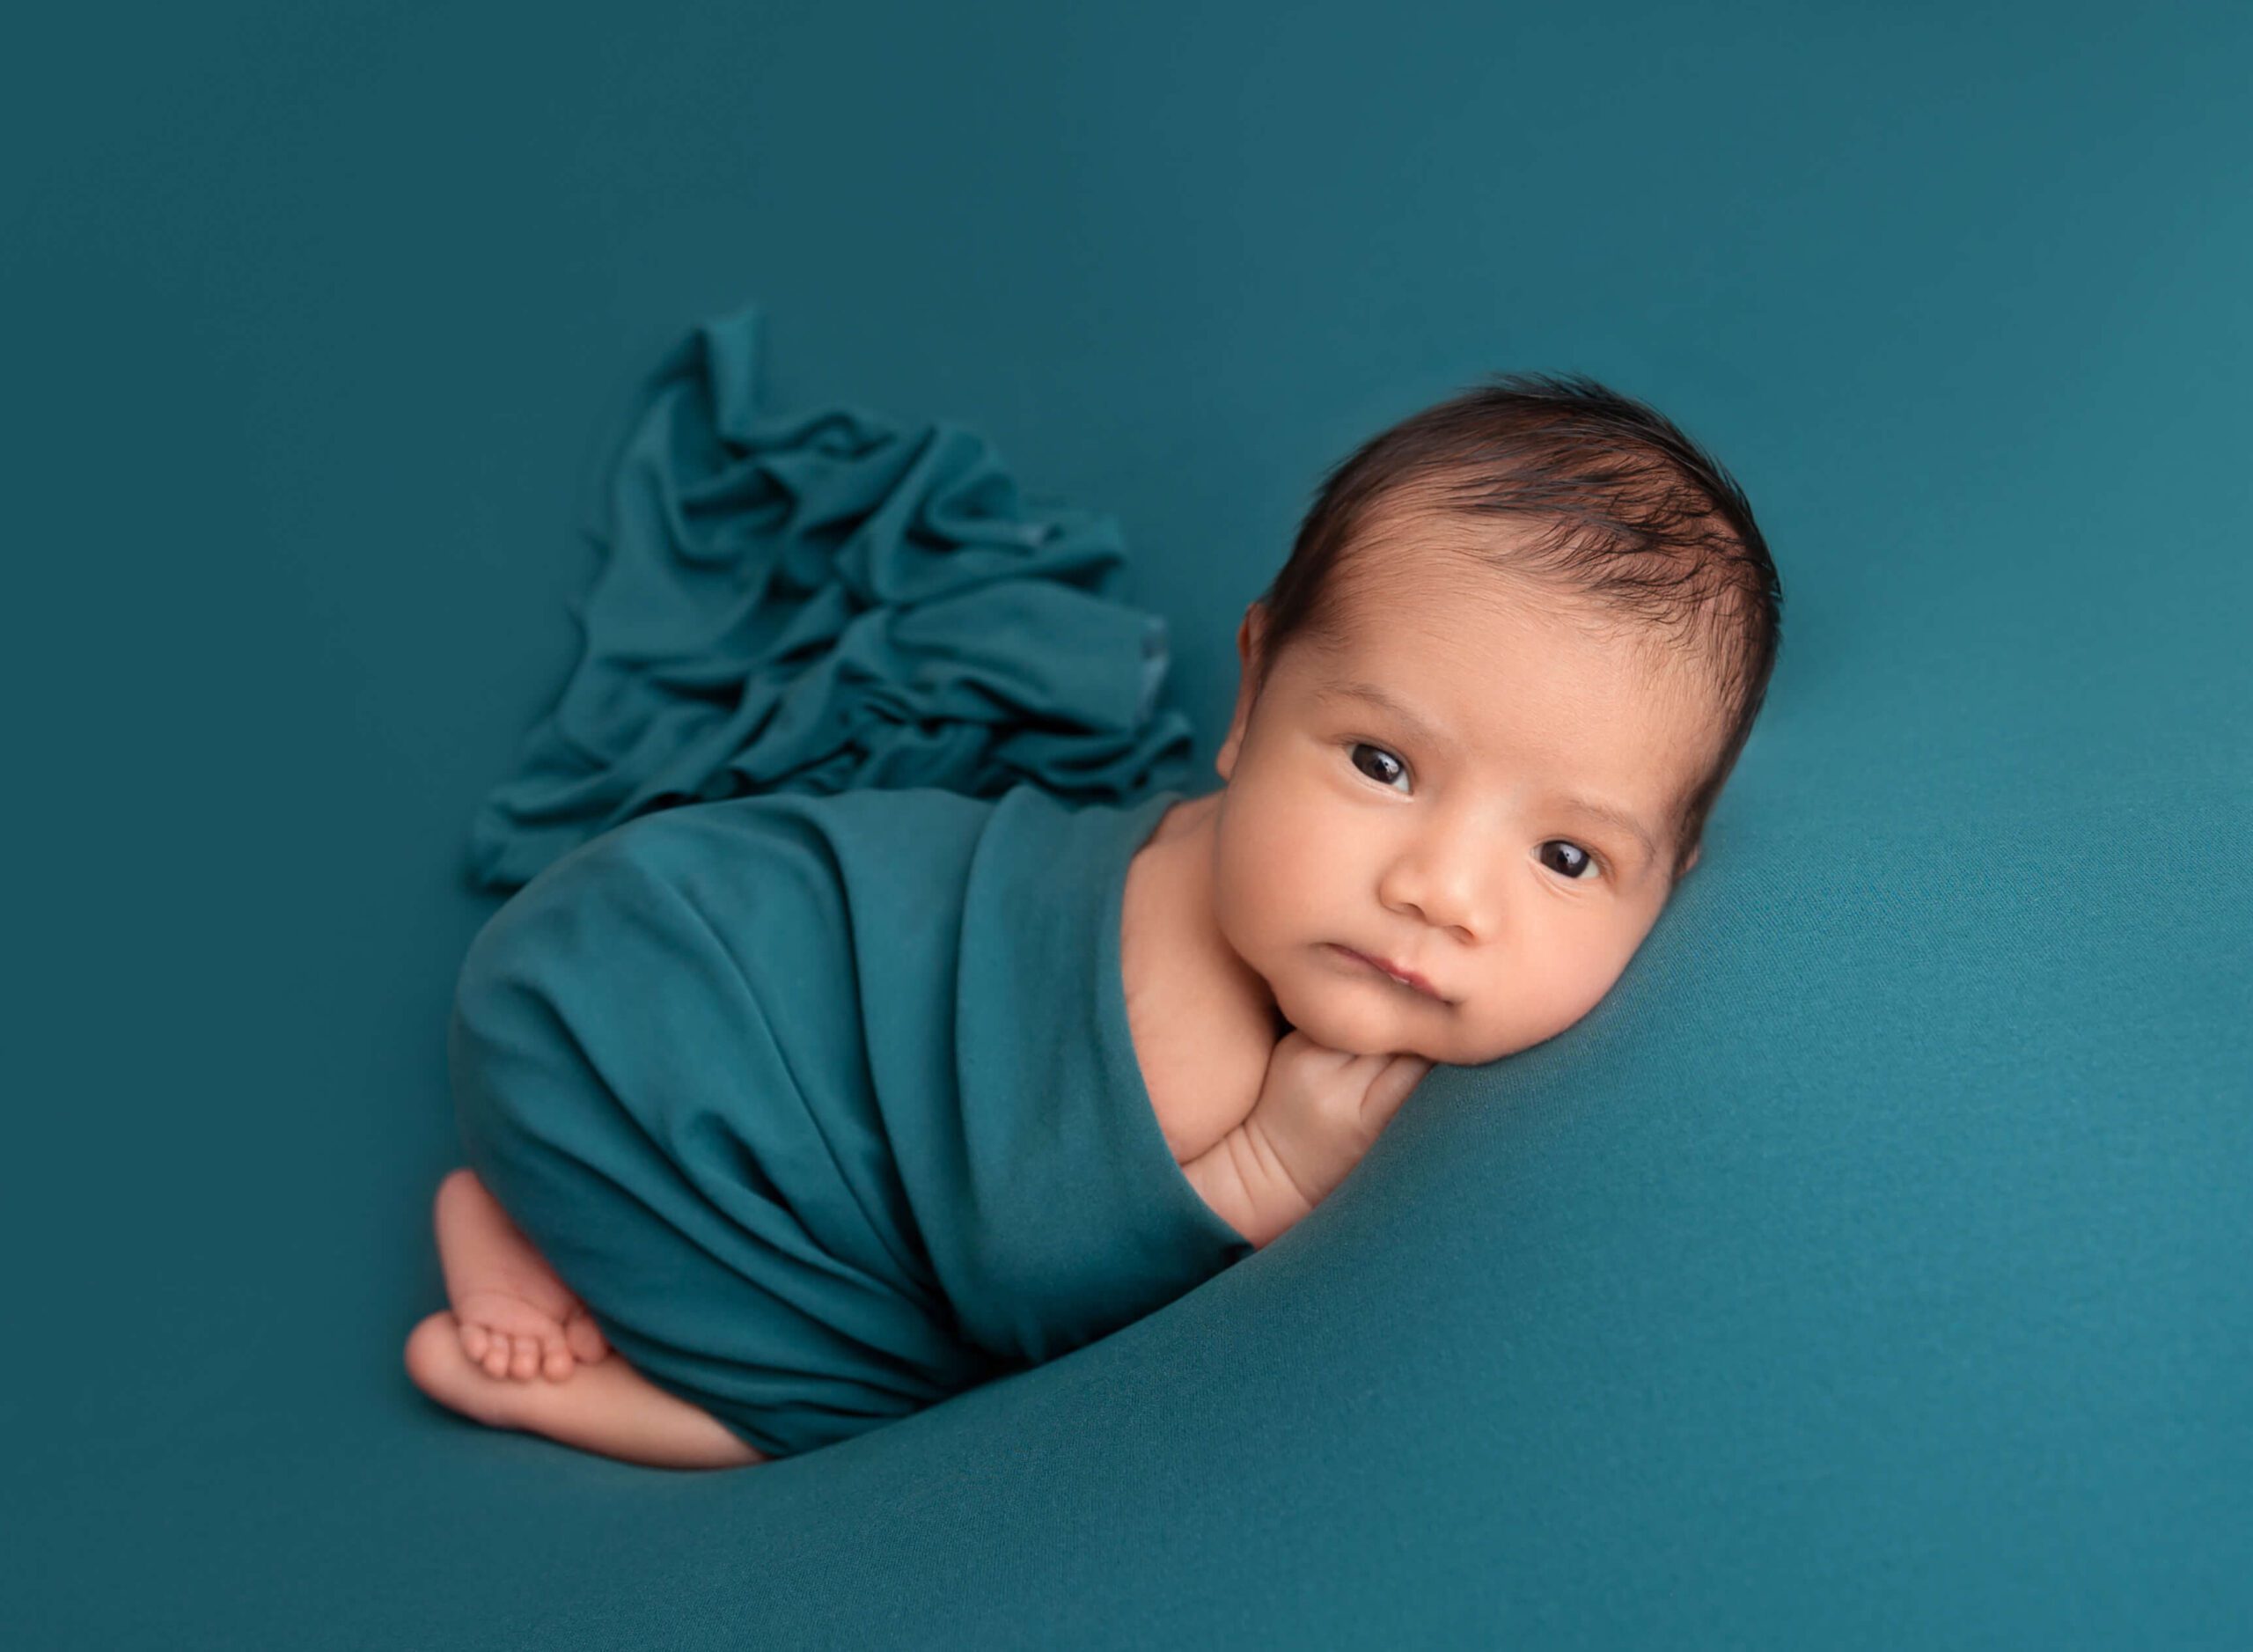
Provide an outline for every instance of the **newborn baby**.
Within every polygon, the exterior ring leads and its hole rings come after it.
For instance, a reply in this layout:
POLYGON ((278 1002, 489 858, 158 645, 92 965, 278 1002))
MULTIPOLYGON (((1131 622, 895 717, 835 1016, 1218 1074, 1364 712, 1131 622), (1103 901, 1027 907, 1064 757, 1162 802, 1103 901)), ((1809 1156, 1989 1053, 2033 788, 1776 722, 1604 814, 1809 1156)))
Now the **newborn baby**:
MULTIPOLYGON (((1056 1319, 953 1292, 964 1340, 1035 1362, 1142 1311, 1288 1230, 1339 1186, 1435 1062, 1477 1066, 1539 1044, 1575 1024, 1610 991, 1699 853, 1704 824, 1757 718, 1777 650, 1780 591, 1764 542, 1737 485, 1664 418, 1589 381, 1512 376, 1426 410, 1371 440, 1332 474, 1273 585, 1247 611, 1237 637, 1243 677, 1211 793, 1065 816, 1029 788, 994 804, 935 793, 745 799, 670 811, 664 833, 828 821, 827 856, 891 811, 928 810, 917 839, 1021 828, 1015 857, 1057 852, 1098 898, 1084 936, 1116 945, 1094 983, 1121 996, 1137 1085, 1070 1085, 1075 1102, 1131 1089, 1147 1114, 1123 1134, 1121 1186, 1155 1207, 1144 1223, 1054 1267, 1059 1276, 1128 1253, 1102 1305, 1056 1319), (1136 1150, 1153 1121, 1174 1166, 1152 1181, 1136 1150)), ((718 1400, 717 1354, 638 1333, 663 1381, 637 1369, 477 1173, 459 1169, 440 1186, 434 1216, 450 1307, 422 1320, 407 1341, 407 1369, 427 1394, 476 1420, 652 1465, 716 1468, 767 1461, 784 1435, 718 1400)), ((943 1236, 921 1216, 931 1254, 898 1259, 917 1300, 940 1301, 948 1281, 943 1236)), ((783 1185, 782 1153, 729 1150, 729 1186, 783 1185)), ((928 1378, 933 1398, 1006 1367, 969 1359, 928 1378)), ((598 1239, 552 1219, 550 1254, 592 1258, 598 1239)), ((883 1184, 904 1209, 919 1189, 906 1168, 883 1184)), ((613 835, 655 852, 659 834, 635 821, 613 835)), ((1104 1221, 1075 1200, 1049 1222, 1104 1221)), ((904 1127, 888 1114, 878 1134, 904 1153, 904 1127)), ((568 1145, 574 1127, 562 1120, 532 1134, 568 1145)), ((864 1344, 883 1339, 874 1315, 852 1331, 864 1344)), ((972 956, 971 920, 961 940, 936 957, 972 956)), ((639 1288, 661 1295, 670 1281, 644 1267, 639 1288)), ((644 979, 654 1015, 668 988, 644 979)), ((1098 1024, 1062 1032, 1100 1045, 1098 1024)))

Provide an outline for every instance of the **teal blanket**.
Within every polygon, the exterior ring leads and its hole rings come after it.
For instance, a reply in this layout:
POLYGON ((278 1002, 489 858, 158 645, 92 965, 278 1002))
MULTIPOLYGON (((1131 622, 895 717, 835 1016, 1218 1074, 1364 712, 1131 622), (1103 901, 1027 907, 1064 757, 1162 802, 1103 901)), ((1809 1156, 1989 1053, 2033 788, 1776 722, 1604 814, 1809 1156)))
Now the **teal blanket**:
POLYGON ((471 877, 484 888, 518 887, 556 855, 635 816, 680 804, 747 795, 932 786, 987 798, 1026 782, 1072 801, 1122 803, 1187 777, 1194 733, 1181 710, 1160 703, 1171 653, 1165 620, 1122 600, 1128 564, 1121 525, 1112 516, 1022 491, 982 437, 950 422, 904 422, 855 406, 763 413, 757 403, 759 310, 747 306, 694 327, 635 390, 584 518, 598 568, 574 609, 584 647, 553 710, 527 734, 515 772, 485 799, 471 826, 471 877))
POLYGON ((1170 1155, 1133 1054, 1119 973, 1119 925, 1126 863, 1172 800, 1192 744, 1186 718, 1157 702, 1169 657, 1163 620, 1123 604, 1124 543, 1112 518, 1024 496, 978 437, 950 424, 901 425, 856 407, 763 415, 755 409, 754 310, 698 327, 643 383, 604 483, 582 660, 472 826, 473 879, 516 892, 473 940, 458 980, 448 1052, 466 1157, 636 1368, 777 1457, 844 1438, 1103 1335, 1185 1291, 1252 1248, 1205 1206, 1170 1155))
POLYGON ((467 1159, 639 1371, 713 1413, 759 1450, 779 1457, 853 1435, 999 1375, 1051 1359, 1162 1306, 1251 1251, 1190 1186, 1163 1139, 1131 1046, 1119 964, 1119 913, 1127 862, 1178 793, 1075 809, 1026 785, 988 801, 933 789, 754 797, 679 808, 636 819, 562 856, 502 907, 472 943, 459 980, 448 1052, 467 1159))

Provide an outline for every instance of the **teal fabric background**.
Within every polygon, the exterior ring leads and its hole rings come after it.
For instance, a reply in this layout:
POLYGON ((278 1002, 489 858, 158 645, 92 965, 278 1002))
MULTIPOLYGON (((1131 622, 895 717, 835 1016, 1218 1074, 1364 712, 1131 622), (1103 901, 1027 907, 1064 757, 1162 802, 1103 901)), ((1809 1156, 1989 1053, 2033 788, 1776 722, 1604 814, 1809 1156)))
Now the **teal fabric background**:
POLYGON ((8 1470, 0 1619, 33 1647, 752 1645, 2241 1646, 2253 1631, 2253 672, 2248 672, 2253 15, 2241 6, 1543 7, 499 6, 236 5, 41 14, 0 57, 0 259, 11 789, 8 1470), (400 1344, 442 1296, 428 1205, 454 1153, 443 1039, 456 966, 494 900, 466 884, 465 824, 569 669, 582 494, 620 396, 688 324, 750 297, 765 312, 777 406, 848 401, 980 430, 1029 488, 1120 516, 1138 603, 1165 616, 1205 789, 1236 681, 1233 635, 1326 466, 1374 430, 1493 370, 1582 370, 1650 400, 1711 444, 1746 485, 1784 572, 1787 633, 1769 706, 1688 879, 1611 997, 1566 1036, 1492 1068, 1438 1072, 1339 1193, 1281 1241, 1119 1334, 839 1447, 734 1475, 646 1471, 455 1420, 410 1387, 400 1344))

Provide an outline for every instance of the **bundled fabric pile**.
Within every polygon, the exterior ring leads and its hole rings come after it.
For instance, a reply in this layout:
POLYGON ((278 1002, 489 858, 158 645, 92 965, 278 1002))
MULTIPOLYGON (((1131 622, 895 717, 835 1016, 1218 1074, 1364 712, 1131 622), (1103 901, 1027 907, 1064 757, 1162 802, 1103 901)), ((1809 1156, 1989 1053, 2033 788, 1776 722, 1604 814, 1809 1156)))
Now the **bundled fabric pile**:
POLYGON ((528 735, 516 774, 485 799, 472 823, 471 875, 481 887, 514 889, 565 850, 635 816, 681 804, 760 794, 934 787, 987 799, 1028 782, 1064 801, 1124 803, 1186 777, 1193 733, 1185 716, 1157 702, 1171 658, 1164 620, 1119 600, 1127 556, 1116 519, 1068 503, 1028 500, 982 438, 948 422, 901 425, 854 407, 761 415, 756 396, 758 309, 752 305, 699 326, 652 372, 634 400, 590 525, 601 562, 576 610, 584 650, 555 707, 528 735))

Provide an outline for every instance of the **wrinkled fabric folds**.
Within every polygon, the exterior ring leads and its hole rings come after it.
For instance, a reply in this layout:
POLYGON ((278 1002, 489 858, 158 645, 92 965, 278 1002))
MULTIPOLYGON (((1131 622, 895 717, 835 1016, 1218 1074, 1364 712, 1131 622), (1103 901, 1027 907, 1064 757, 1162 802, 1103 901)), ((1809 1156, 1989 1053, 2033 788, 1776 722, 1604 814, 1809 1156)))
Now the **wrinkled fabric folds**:
POLYGON ((1119 600, 1126 556, 1118 521, 1084 509, 1026 498, 981 437, 947 422, 903 425, 855 407, 762 414, 757 406, 756 307, 700 324, 648 377, 635 398, 588 529, 599 565, 575 609, 583 650, 553 710, 527 734, 514 774, 484 798, 471 824, 471 877, 484 888, 517 888, 559 855, 630 818, 683 803, 758 795, 934 787, 989 800, 1024 782, 1070 801, 1121 803, 1185 777, 1194 736, 1184 715, 1157 704, 1171 657, 1165 620, 1119 600))

